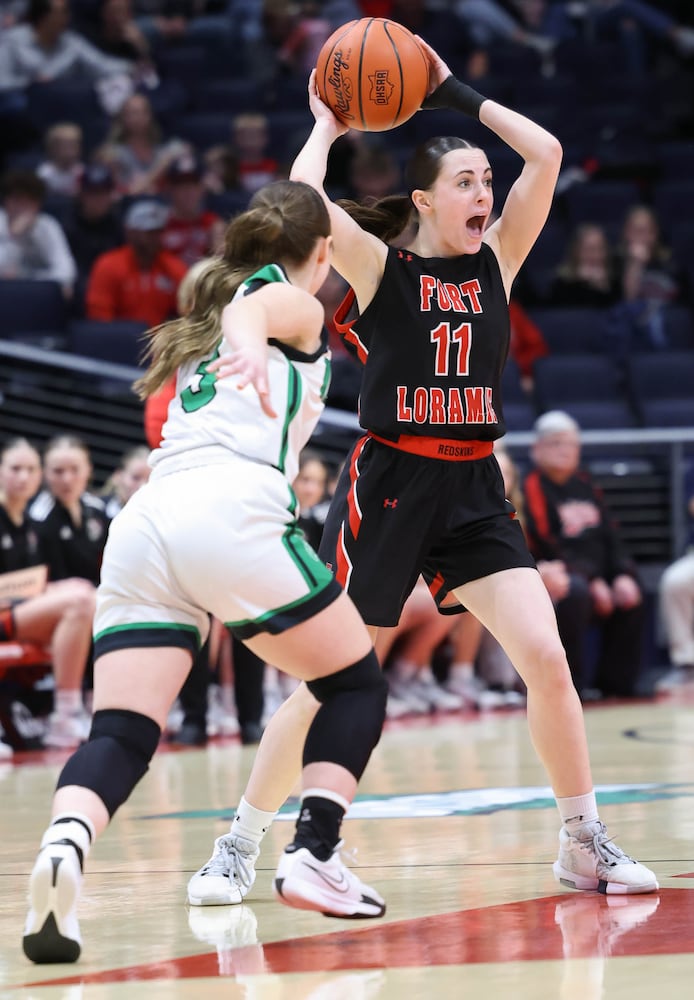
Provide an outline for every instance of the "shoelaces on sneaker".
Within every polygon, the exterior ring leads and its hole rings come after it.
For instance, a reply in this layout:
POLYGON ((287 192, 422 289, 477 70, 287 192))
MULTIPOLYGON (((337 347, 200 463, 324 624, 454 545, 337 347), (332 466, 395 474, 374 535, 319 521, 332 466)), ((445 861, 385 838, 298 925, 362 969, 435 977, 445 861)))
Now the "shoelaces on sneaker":
POLYGON ((620 847, 615 844, 612 837, 608 837, 606 826, 601 822, 597 823, 598 828, 592 836, 592 843, 594 851, 603 863, 610 867, 613 867, 621 863, 633 863, 633 859, 626 855, 620 847))
POLYGON ((216 876, 235 878, 248 889, 252 886, 252 871, 246 862, 254 860, 250 852, 244 853, 238 849, 233 838, 229 837, 219 837, 216 842, 216 849, 212 857, 202 870, 200 874, 208 874, 216 876))

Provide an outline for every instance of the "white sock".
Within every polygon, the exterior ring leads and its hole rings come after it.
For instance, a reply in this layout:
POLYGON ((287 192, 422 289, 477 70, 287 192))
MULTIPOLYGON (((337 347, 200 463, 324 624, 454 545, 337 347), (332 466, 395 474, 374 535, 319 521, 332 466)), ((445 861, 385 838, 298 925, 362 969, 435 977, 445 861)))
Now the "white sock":
POLYGON ((270 812, 259 810, 248 803, 246 799, 242 797, 237 808, 231 827, 231 833, 251 842, 257 846, 259 846, 264 836, 270 827, 277 814, 277 811, 270 812))
POLYGON ((449 677, 470 678, 474 676, 474 664, 467 662, 459 662, 455 663, 452 663, 449 668, 449 677))
POLYGON ((395 675, 398 680, 407 681, 414 679, 419 671, 417 665, 409 661, 403 660, 395 660, 392 666, 392 669, 395 675))
POLYGON ((79 714, 83 708, 82 692, 78 689, 74 690, 62 690, 60 689, 55 692, 54 701, 54 707, 56 715, 62 716, 79 714))
POLYGON ((72 841, 81 851, 81 859, 82 865, 96 837, 93 824, 89 817, 79 812, 66 812, 55 815, 52 820, 41 841, 42 848, 48 844, 66 839, 72 841))
POLYGON ((573 832, 582 826, 599 820, 595 791, 594 790, 584 795, 569 797, 557 798, 556 800, 562 821, 569 831, 573 832))
POLYGON ((220 690, 221 703, 224 711, 230 714, 235 714, 235 707, 234 690, 232 684, 222 684, 220 690))

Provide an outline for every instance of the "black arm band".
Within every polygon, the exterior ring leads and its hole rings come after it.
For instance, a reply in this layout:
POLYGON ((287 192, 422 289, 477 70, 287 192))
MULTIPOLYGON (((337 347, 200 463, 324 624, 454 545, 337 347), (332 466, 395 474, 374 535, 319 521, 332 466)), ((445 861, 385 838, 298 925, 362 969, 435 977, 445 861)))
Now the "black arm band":
POLYGON ((458 110, 472 117, 479 119, 479 113, 481 105, 486 99, 472 88, 451 75, 424 100, 421 106, 422 110, 435 109, 445 109, 458 110))

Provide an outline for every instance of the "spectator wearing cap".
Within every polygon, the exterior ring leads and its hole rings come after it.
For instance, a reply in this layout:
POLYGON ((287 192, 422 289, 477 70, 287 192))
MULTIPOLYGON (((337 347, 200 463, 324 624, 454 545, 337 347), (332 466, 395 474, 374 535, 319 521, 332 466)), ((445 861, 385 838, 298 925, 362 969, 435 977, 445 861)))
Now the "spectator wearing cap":
POLYGON ((109 168, 97 162, 86 166, 82 174, 77 195, 64 220, 64 228, 70 248, 76 262, 78 274, 73 305, 76 315, 83 314, 87 279, 98 256, 123 245, 123 223, 117 204, 114 178, 109 168))
POLYGON ((162 237, 168 216, 168 208, 156 199, 146 198, 132 202, 124 216, 125 245, 98 256, 89 277, 86 294, 86 318, 103 321, 120 320, 138 321, 153 327, 176 315, 176 297, 179 284, 187 270, 186 263, 163 248, 162 237))
POLYGON ((560 634, 565 646, 575 686, 585 699, 606 696, 631 696, 636 694, 643 661, 642 640, 645 621, 643 599, 636 565, 625 550, 620 531, 605 504, 601 491, 587 470, 581 466, 580 426, 567 412, 555 410, 544 413, 534 424, 535 439, 531 451, 534 467, 525 478, 523 485, 525 518, 524 525, 529 546, 536 559, 552 565, 565 576, 563 592, 553 594, 547 573, 541 574, 555 603, 560 634), (594 679, 590 677, 586 662, 586 635, 590 624, 599 632, 599 653, 594 679))
POLYGON ((162 238, 164 248, 177 256, 190 266, 202 258, 218 252, 221 248, 224 236, 224 222, 218 215, 205 207, 205 190, 202 165, 195 153, 186 153, 173 161, 166 172, 163 192, 171 208, 162 238))
POLYGON ((62 227, 56 219, 41 211, 45 190, 44 182, 31 171, 11 170, 4 175, 2 184, 3 205, 0 211, 0 279, 26 278, 40 280, 51 280, 60 283, 66 298, 71 298, 77 273, 77 268, 62 227))

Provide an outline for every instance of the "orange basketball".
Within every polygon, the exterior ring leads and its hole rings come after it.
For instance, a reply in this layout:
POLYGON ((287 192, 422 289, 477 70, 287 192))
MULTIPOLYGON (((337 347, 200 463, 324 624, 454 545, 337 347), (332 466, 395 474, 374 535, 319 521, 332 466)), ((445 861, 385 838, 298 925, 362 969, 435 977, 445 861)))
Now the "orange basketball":
POLYGON ((426 95, 428 84, 428 61, 414 35, 400 24, 388 19, 372 17, 354 20, 338 28, 324 44, 317 59, 316 74, 319 95, 340 121, 359 131, 381 131, 393 128, 408 120, 420 107, 426 95))

